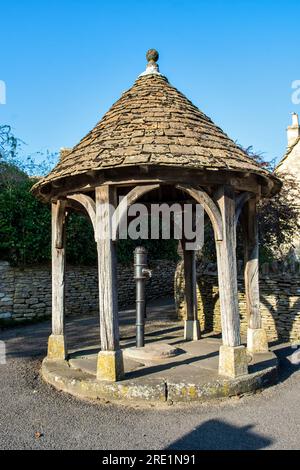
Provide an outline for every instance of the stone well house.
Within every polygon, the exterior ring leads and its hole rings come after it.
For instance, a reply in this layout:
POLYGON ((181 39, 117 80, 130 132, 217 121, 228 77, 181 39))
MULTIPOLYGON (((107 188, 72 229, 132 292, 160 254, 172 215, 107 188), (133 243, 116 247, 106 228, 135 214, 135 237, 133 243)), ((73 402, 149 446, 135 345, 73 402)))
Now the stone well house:
MULTIPOLYGON (((295 205, 300 210, 300 127, 298 114, 294 113, 292 115, 292 125, 287 127, 287 134, 288 146, 285 154, 275 169, 275 173, 279 176, 288 178, 288 177, 292 176, 296 184, 296 188, 291 191, 291 204, 295 205)), ((298 259, 300 257, 300 235, 298 230, 296 230, 294 240, 294 252, 298 259)), ((300 215, 299 217, 299 223, 300 221, 300 215)))

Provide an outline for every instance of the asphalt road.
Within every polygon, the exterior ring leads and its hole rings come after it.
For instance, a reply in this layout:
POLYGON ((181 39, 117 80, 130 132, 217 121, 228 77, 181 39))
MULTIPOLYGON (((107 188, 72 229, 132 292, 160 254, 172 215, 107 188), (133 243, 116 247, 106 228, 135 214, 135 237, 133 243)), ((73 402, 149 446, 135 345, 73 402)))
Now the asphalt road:
MULTIPOLYGON (((298 368, 288 366, 284 358, 286 351, 281 352, 283 365, 280 383, 254 396, 245 396, 239 399, 235 398, 211 404, 187 406, 139 407, 130 407, 107 403, 102 405, 81 401, 53 389, 42 381, 39 375, 40 364, 45 352, 46 339, 49 333, 49 323, 7 330, 0 332, 0 338, 5 341, 7 349, 7 365, 0 365, 1 388, 0 395, 0 449, 102 449, 106 450, 127 449, 193 449, 300 449, 300 372, 298 368)), ((81 332, 80 337, 85 338, 84 329, 88 330, 88 321, 82 320, 71 324, 73 329, 81 332)))

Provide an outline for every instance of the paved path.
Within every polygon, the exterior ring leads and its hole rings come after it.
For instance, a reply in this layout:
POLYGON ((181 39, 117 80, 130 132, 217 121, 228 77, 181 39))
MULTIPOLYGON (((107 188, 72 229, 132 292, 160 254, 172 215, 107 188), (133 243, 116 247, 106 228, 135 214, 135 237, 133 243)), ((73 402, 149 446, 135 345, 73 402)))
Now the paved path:
MULTIPOLYGON (((54 390, 39 378, 39 368, 46 351, 45 347, 51 324, 47 322, 30 326, 0 331, 0 338, 6 342, 8 360, 6 365, 0 365, 1 388, 0 393, 0 449, 300 449, 300 370, 287 365, 285 358, 288 352, 285 348, 280 350, 283 366, 280 383, 254 396, 230 399, 212 404, 198 405, 165 406, 159 408, 142 406, 133 408, 114 404, 97 405, 89 402, 83 402, 54 390), (39 439, 34 436, 36 432, 43 434, 39 439)), ((80 319, 67 324, 67 330, 73 344, 80 338, 84 342, 94 341, 97 336, 97 329, 91 329, 91 319, 80 319)))

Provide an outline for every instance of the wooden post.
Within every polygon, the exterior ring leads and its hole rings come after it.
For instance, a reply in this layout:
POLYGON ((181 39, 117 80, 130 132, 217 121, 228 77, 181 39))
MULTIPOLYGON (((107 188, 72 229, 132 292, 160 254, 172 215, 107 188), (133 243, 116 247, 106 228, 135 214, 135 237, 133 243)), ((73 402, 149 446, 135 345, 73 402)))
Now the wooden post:
POLYGON ((220 374, 232 377, 247 374, 248 370, 247 365, 246 349, 241 345, 240 334, 240 324, 238 300, 237 278, 236 257, 235 213, 235 199, 233 189, 229 186, 221 186, 216 196, 217 201, 220 209, 223 225, 223 236, 221 241, 216 240, 216 246, 218 266, 218 277, 221 312, 222 334, 223 344, 220 349, 219 370, 220 374))
POLYGON ((262 327, 260 308, 259 287, 259 253, 258 230, 256 206, 256 200, 253 198, 247 201, 244 206, 242 216, 242 223, 244 234, 244 253, 245 267, 244 271, 245 285, 246 300, 248 320, 247 341, 247 347, 249 351, 253 353, 258 352, 264 352, 268 351, 268 345, 266 332, 262 327))
POLYGON ((119 346, 118 304, 117 297, 117 284, 115 244, 112 240, 112 218, 116 201, 114 188, 107 185, 96 188, 96 223, 95 238, 97 243, 98 257, 99 293, 100 327, 101 351, 98 356, 97 375, 97 380, 114 381, 120 380, 124 375, 122 353, 119 346))
POLYGON ((185 293, 186 320, 184 326, 184 336, 185 340, 191 341, 200 340, 200 323, 198 319, 197 296, 196 268, 196 252, 193 250, 187 250, 185 241, 182 239, 182 245, 184 264, 185 293))
POLYGON ((63 360, 66 358, 66 350, 64 330, 65 287, 65 224, 66 202, 65 200, 59 200, 55 203, 52 203, 52 332, 48 342, 48 359, 63 360))

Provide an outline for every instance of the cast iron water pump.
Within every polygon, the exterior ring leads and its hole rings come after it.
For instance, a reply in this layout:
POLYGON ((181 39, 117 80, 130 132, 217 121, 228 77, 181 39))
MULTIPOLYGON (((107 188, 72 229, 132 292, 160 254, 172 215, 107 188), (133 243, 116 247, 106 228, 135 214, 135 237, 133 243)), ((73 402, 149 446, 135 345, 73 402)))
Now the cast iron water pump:
POLYGON ((152 274, 151 270, 147 266, 147 250, 143 247, 137 247, 134 252, 134 277, 136 281, 136 347, 144 347, 144 331, 146 311, 145 284, 146 280, 150 278, 152 274))

